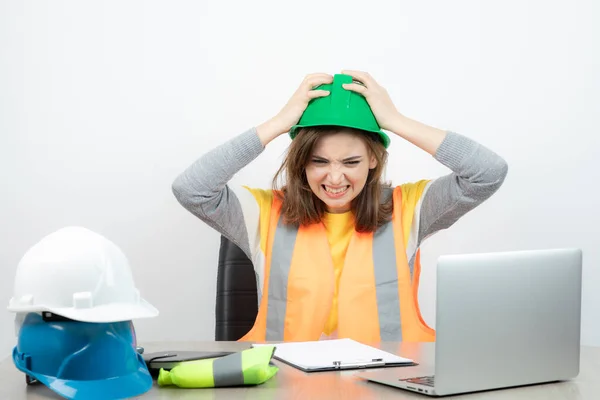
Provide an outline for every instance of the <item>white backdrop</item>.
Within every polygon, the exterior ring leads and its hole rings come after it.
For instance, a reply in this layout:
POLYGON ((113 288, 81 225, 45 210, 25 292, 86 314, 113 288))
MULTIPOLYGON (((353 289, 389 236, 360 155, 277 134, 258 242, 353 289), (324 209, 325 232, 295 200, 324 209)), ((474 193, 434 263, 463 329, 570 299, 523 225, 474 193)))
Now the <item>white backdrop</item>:
MULTIPOLYGON (((337 73, 344 68, 367 70, 388 89, 401 112, 420 121, 467 135, 499 152, 509 162, 509 175, 500 192, 448 230, 433 237, 422 246, 423 274, 420 298, 425 319, 434 326, 435 260, 439 254, 573 246, 584 249, 583 343, 600 345, 600 285, 599 214, 596 205, 600 172, 592 157, 599 154, 598 112, 600 103, 599 6, 591 1, 394 1, 347 2, 304 1, 285 4, 279 1, 198 2, 194 1, 44 2, 0 0, 0 174, 3 190, 0 200, 0 301, 7 306, 17 261, 27 249, 45 235, 66 225, 81 225, 105 235, 122 248, 131 261, 135 279, 144 297, 161 310, 158 319, 136 321, 139 341, 214 338, 214 297, 219 235, 183 209, 171 194, 171 181, 203 152, 276 114, 307 72, 337 73)), ((426 154, 394 136, 387 175, 394 183, 438 176, 449 172, 426 154)), ((282 136, 233 180, 236 185, 267 186, 289 140, 282 136)), ((6 356, 15 343, 12 314, 0 311, 0 356, 6 356)))

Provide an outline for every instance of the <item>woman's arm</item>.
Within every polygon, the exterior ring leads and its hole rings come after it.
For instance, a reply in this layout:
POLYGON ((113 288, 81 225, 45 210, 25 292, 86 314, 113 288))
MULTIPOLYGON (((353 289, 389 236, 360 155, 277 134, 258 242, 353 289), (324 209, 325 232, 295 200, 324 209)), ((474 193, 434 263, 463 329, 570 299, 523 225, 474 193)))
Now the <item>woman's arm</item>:
POLYGON ((267 144, 277 137, 289 131, 301 116, 311 99, 329 95, 329 91, 312 89, 322 84, 331 82, 333 77, 327 74, 317 73, 307 75, 289 100, 276 116, 258 126, 234 138, 205 154, 179 175, 172 185, 172 191, 181 205, 240 247, 250 259, 259 233, 257 229, 261 210, 249 191, 243 190, 236 195, 226 184, 240 170, 261 154, 267 144))
POLYGON ((261 154, 264 148, 257 134, 256 129, 252 128, 215 148, 202 156, 179 175, 172 184, 172 191, 179 203, 186 209, 237 245, 252 260, 252 256, 245 219, 259 220, 258 205, 254 202, 243 202, 247 205, 244 210, 237 195, 227 184, 234 175, 261 154))
POLYGON ((508 171, 508 165, 504 159, 486 147, 462 135, 452 132, 448 132, 434 154, 434 158, 450 169, 452 173, 433 180, 428 186, 422 200, 419 217, 419 224, 418 245, 427 237, 440 230, 448 228, 464 215, 478 206, 494 194, 502 186, 508 171))
POLYGON ((446 137, 447 133, 446 131, 433 127, 427 125, 415 120, 413 120, 398 113, 393 119, 392 117, 388 130, 392 132, 418 147, 433 156, 436 154, 438 149, 446 137))
POLYGON ((452 173, 434 180, 426 189, 420 208, 418 244, 428 236, 442 229, 448 228, 464 215, 485 201, 499 189, 507 175, 508 167, 504 159, 484 146, 466 137, 456 133, 444 131, 410 119, 399 114, 392 120, 389 130, 432 155, 437 160, 450 169, 452 173))
POLYGON ((394 133, 432 155, 453 172, 449 175, 436 179, 427 186, 419 209, 419 229, 418 242, 435 232, 450 226, 469 211, 476 207, 497 191, 506 177, 508 168, 504 159, 492 151, 472 140, 458 134, 441 130, 408 118, 399 113, 385 89, 380 85, 367 73, 359 71, 343 71, 362 83, 361 85, 355 83, 343 85, 348 90, 352 90, 364 95, 370 106, 381 128, 394 133))

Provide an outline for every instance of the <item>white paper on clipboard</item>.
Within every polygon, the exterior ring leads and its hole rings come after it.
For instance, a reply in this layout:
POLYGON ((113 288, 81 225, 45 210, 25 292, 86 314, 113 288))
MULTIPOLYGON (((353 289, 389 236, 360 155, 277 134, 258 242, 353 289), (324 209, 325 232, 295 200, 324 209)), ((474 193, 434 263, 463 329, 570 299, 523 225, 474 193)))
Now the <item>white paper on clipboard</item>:
MULTIPOLYGON (((381 367, 411 365, 415 365, 413 360, 401 357, 347 338, 342 339, 302 342, 289 342, 276 344, 270 343, 276 347, 274 358, 307 372, 316 371, 381 367)), ((265 344, 255 344, 252 346, 260 346, 265 344)))

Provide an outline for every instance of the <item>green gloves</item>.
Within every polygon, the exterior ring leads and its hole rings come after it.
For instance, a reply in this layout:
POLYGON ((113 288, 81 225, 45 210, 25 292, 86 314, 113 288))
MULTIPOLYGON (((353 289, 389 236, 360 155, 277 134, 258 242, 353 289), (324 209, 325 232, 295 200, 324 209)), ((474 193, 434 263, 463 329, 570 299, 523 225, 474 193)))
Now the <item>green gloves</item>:
POLYGON ((173 385, 183 388, 203 388, 237 386, 258 385, 264 383, 277 373, 278 367, 270 363, 275 350, 275 346, 260 346, 217 358, 189 361, 183 362, 168 371, 161 368, 157 380, 158 386, 166 386, 173 385))

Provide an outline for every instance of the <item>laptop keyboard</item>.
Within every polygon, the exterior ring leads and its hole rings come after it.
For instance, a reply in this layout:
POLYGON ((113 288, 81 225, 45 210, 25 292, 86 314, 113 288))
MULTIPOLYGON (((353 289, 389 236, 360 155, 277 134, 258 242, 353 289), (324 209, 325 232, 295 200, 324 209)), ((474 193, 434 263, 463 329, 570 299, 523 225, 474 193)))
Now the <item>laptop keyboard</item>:
POLYGON ((424 376, 422 377, 417 377, 402 379, 400 379, 400 381, 404 381, 410 383, 418 384, 427 386, 434 387, 434 376, 424 376))

